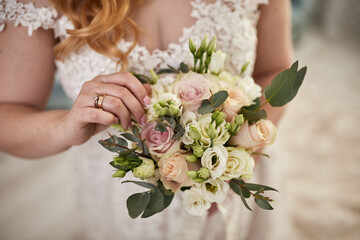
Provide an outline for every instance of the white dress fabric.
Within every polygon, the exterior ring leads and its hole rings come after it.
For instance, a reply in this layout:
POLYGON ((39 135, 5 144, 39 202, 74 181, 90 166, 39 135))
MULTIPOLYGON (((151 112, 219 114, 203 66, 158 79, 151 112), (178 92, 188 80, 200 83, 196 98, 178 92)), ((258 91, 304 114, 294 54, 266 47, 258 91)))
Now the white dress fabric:
MULTIPOLYGON (((181 196, 176 196, 168 209, 161 213, 147 219, 131 219, 126 209, 126 199, 132 193, 146 190, 131 184, 124 184, 111 177, 113 169, 108 163, 112 158, 113 154, 104 149, 96 141, 107 137, 106 133, 100 133, 81 146, 72 148, 75 166, 75 174, 79 207, 83 215, 86 239, 258 239, 259 229, 251 233, 257 213, 251 213, 242 207, 240 197, 230 194, 226 201, 219 206, 220 212, 209 218, 203 217, 195 217, 187 215, 183 209, 181 196)), ((212 3, 205 3, 200 0, 195 0, 191 2, 192 8, 191 16, 196 19, 195 23, 190 27, 183 29, 183 34, 176 43, 171 43, 166 50, 155 49, 151 54, 144 46, 137 45, 129 55, 129 65, 128 70, 147 75, 150 68, 155 69, 166 68, 167 64, 178 67, 181 61, 187 62, 189 56, 188 45, 188 37, 192 39, 197 45, 206 34, 210 37, 217 36, 217 47, 227 54, 226 70, 233 74, 239 73, 244 63, 251 62, 244 75, 252 75, 256 53, 257 37, 256 26, 260 14, 258 10, 259 4, 267 3, 267 0, 216 0, 212 3)), ((84 82, 92 79, 97 75, 114 73, 119 71, 120 67, 111 59, 92 50, 88 45, 84 45, 79 51, 70 53, 64 61, 56 61, 57 71, 61 83, 67 95, 74 100, 78 94, 84 82)), ((4 30, 6 21, 27 27, 29 36, 39 27, 53 30, 55 38, 62 40, 67 38, 66 29, 73 29, 72 23, 64 16, 60 16, 53 7, 35 7, 33 3, 24 4, 13 0, 0 0, 0 31, 4 30)), ((118 47, 123 50, 128 49, 131 43, 123 40, 119 42, 118 47)), ((264 230, 264 225, 259 228, 264 230)))

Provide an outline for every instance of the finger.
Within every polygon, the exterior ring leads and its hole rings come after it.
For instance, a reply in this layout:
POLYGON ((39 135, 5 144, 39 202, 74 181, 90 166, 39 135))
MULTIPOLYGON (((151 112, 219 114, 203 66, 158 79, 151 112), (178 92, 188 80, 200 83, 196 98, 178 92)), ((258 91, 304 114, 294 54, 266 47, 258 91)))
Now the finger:
POLYGON ((123 127, 128 129, 131 128, 131 116, 129 111, 122 101, 121 99, 111 96, 106 95, 104 98, 103 103, 103 110, 110 112, 117 116, 120 120, 121 124, 123 127))
POLYGON ((147 105, 144 100, 145 97, 149 95, 146 89, 140 81, 130 73, 126 72, 121 72, 123 73, 116 73, 108 75, 99 76, 98 78, 101 82, 106 83, 110 83, 119 85, 128 88, 131 92, 139 101, 143 106, 147 105))
POLYGON ((118 122, 119 120, 115 115, 109 112, 105 111, 104 110, 91 107, 86 107, 88 108, 81 108, 79 112, 78 113, 82 123, 85 125, 90 123, 94 123, 98 124, 107 125, 107 126, 118 122))
POLYGON ((143 85, 145 88, 148 94, 152 93, 151 92, 151 85, 146 83, 147 84, 143 84, 143 85))

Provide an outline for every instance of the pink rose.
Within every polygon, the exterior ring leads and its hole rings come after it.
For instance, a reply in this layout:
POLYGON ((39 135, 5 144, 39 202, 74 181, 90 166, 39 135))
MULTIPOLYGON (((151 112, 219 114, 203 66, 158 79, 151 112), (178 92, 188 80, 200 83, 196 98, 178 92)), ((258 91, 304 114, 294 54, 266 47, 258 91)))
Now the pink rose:
POLYGON ((230 123, 234 116, 238 115, 238 113, 242 107, 251 105, 252 102, 251 102, 246 93, 244 93, 242 89, 234 87, 235 88, 227 89, 229 95, 228 96, 227 100, 223 103, 223 108, 224 114, 225 112, 227 116, 225 120, 230 123))
POLYGON ((159 157, 163 156, 165 154, 170 154, 175 152, 179 150, 181 141, 177 140, 172 140, 171 138, 173 137, 174 133, 172 129, 168 127, 166 132, 162 132, 154 130, 157 123, 157 122, 152 121, 154 122, 149 122, 143 125, 142 128, 141 134, 141 138, 145 140, 145 143, 148 148, 150 153, 155 155, 159 157))
POLYGON ((270 120, 262 119, 253 124, 254 125, 249 125, 247 121, 242 125, 238 133, 229 140, 229 144, 238 146, 246 149, 250 149, 253 151, 266 145, 270 145, 275 141, 276 135, 276 127, 270 120))
POLYGON ((210 89, 214 93, 217 91, 215 83, 202 75, 194 72, 190 72, 185 75, 178 81, 174 84, 174 92, 177 97, 181 100, 184 106, 184 111, 196 111, 201 104, 202 100, 210 98, 211 94, 210 89))
POLYGON ((186 174, 187 171, 192 170, 197 171, 200 167, 198 162, 194 163, 190 163, 184 158, 190 153, 185 153, 185 151, 180 151, 170 155, 166 155, 160 158, 158 163, 160 175, 160 179, 164 185, 165 189, 171 189, 175 193, 179 192, 180 188, 184 186, 190 186, 193 184, 192 181, 186 174))

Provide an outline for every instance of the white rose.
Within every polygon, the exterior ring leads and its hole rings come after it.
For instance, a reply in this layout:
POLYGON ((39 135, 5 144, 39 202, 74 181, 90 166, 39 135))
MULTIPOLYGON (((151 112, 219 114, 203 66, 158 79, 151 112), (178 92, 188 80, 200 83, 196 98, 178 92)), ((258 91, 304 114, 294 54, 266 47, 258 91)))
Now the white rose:
MULTIPOLYGON (((201 116, 197 122, 197 126, 199 127, 201 134, 202 135, 200 141, 204 147, 209 147, 211 143, 210 138, 207 133, 207 128, 208 128, 210 124, 212 119, 211 120, 212 113, 208 113, 201 116)), ((230 136, 229 132, 226 130, 225 126, 226 122, 224 121, 223 123, 219 125, 216 129, 216 136, 213 140, 213 144, 216 145, 224 145, 228 140, 230 136)), ((215 126, 216 124, 215 122, 211 123, 215 126)))
POLYGON ((198 216, 202 216, 206 214, 208 209, 212 206, 210 202, 205 200, 203 195, 203 191, 199 188, 195 186, 194 186, 189 190, 184 191, 183 196, 183 205, 188 214, 198 216))
POLYGON ((239 78, 238 82, 237 83, 237 87, 242 88, 246 93, 251 101, 253 101, 257 98, 261 96, 261 87, 255 83, 254 79, 252 77, 248 76, 247 76, 243 78, 239 78))
POLYGON ((220 178, 223 180, 228 180, 241 177, 247 179, 251 179, 253 174, 254 164, 255 166, 254 160, 246 150, 242 148, 228 147, 227 146, 228 153, 228 157, 226 165, 226 169, 222 176, 220 178))
POLYGON ((214 147, 206 149, 204 152, 203 156, 201 158, 201 165, 209 169, 211 179, 215 179, 219 177, 225 172, 226 168, 226 164, 228 156, 228 152, 226 148, 222 145, 215 145, 214 147))
POLYGON ((210 64, 209 65, 209 69, 212 74, 218 75, 223 71, 226 57, 226 54, 221 52, 220 49, 219 51, 213 52, 211 58, 210 64))
POLYGON ((214 180, 210 180, 209 182, 203 183, 201 184, 201 188, 203 192, 204 197, 207 201, 212 202, 222 202, 226 198, 228 190, 229 190, 229 185, 224 181, 218 178, 214 180))
POLYGON ((187 145, 191 145, 194 141, 190 136, 190 127, 191 125, 196 126, 196 122, 197 116, 194 112, 188 111, 187 111, 183 113, 180 118, 180 123, 183 127, 185 130, 184 134, 181 139, 183 143, 187 145))
POLYGON ((236 85, 238 80, 238 76, 234 76, 230 74, 230 73, 226 71, 222 71, 218 76, 218 77, 220 81, 220 86, 222 89, 226 88, 230 88, 236 85))

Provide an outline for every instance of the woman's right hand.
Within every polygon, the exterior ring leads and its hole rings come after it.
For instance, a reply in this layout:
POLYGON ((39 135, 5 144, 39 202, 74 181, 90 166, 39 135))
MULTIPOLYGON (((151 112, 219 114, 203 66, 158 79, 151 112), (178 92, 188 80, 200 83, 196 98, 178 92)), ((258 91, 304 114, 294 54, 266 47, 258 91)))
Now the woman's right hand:
POLYGON ((79 145, 87 141, 90 137, 106 128, 110 125, 120 121, 123 127, 129 129, 132 125, 132 118, 137 122, 141 124, 146 122, 144 107, 150 104, 150 100, 147 94, 151 91, 149 85, 145 84, 141 84, 139 80, 130 73, 125 72, 123 73, 116 73, 108 75, 99 75, 92 80, 84 83, 73 105, 65 119, 65 138, 68 145, 79 145), (95 108, 94 99, 98 94, 104 96, 102 103, 102 108, 95 108))

